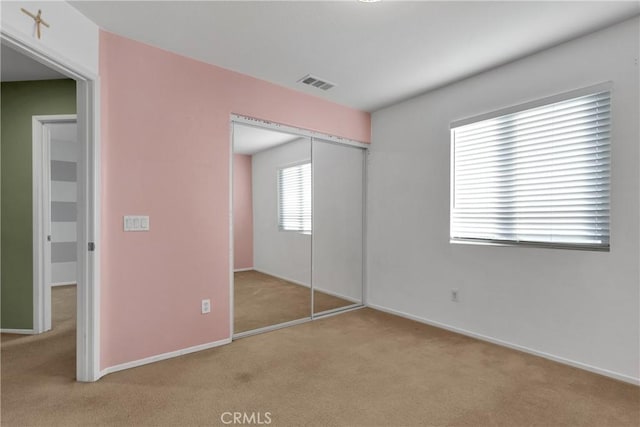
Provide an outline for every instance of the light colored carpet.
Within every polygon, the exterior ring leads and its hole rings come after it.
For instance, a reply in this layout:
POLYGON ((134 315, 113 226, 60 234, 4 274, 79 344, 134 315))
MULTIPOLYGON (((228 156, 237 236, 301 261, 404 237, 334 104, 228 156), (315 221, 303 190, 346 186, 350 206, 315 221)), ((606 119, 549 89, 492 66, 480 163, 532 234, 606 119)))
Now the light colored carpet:
POLYGON ((27 378, 43 376, 54 378, 63 383, 75 380, 76 348, 76 285, 71 285, 53 287, 51 299, 52 321, 52 329, 46 333, 35 335, 1 334, 0 339, 1 344, 2 382, 2 416, 6 409, 4 405, 4 395, 9 391, 5 384, 5 375, 11 377, 15 375, 18 379, 23 375, 27 378), (6 372, 10 366, 15 372, 6 372))
MULTIPOLYGON (((252 270, 234 273, 234 332, 238 333, 286 322, 310 317, 311 305, 311 293, 309 288, 252 270)), ((338 298, 319 291, 314 291, 314 312, 319 313, 329 310, 352 305, 353 302, 338 298)))
POLYGON ((24 340, 23 344, 2 343, 2 424, 6 426, 206 426, 223 425, 220 418, 224 412, 262 413, 270 412, 271 425, 282 426, 638 426, 640 422, 640 388, 546 360, 369 309, 362 309, 300 325, 242 339, 225 346, 108 375, 95 384, 82 384, 73 382, 73 332, 53 334, 49 340, 24 340))

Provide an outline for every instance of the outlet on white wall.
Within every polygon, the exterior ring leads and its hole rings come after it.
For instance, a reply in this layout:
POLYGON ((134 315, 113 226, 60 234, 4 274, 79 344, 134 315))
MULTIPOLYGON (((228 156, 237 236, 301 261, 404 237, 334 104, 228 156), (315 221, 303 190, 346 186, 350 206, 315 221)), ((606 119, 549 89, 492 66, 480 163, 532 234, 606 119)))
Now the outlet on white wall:
POLYGON ((458 290, 456 289, 452 289, 451 292, 451 300, 454 302, 458 302, 459 300, 458 290))
POLYGON ((201 303, 201 313, 204 314, 210 313, 211 309, 211 304, 210 299, 203 299, 201 303))

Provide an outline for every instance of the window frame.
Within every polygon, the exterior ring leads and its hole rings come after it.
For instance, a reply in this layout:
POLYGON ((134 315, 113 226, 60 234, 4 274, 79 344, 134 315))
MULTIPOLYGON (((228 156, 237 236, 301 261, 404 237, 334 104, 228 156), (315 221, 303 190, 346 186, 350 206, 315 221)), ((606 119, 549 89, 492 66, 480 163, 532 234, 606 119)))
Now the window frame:
POLYGON ((455 244, 489 246, 527 247, 553 249, 575 250, 605 252, 610 252, 612 240, 612 218, 613 194, 611 182, 609 190, 609 244, 596 244, 555 242, 543 242, 520 240, 511 240, 453 237, 453 218, 455 198, 455 129, 463 126, 520 112, 601 92, 609 91, 611 116, 609 120, 611 131, 611 136, 609 140, 609 149, 611 154, 609 160, 609 177, 611 181, 613 164, 613 132, 614 122, 613 113, 614 93, 612 81, 606 82, 523 103, 475 116, 451 122, 450 127, 450 184, 449 229, 449 244, 455 244))
POLYGON ((276 203, 277 215, 276 219, 277 223, 278 232, 289 232, 307 235, 311 235, 313 230, 312 208, 313 206, 313 184, 312 163, 311 159, 306 159, 304 160, 298 161, 281 166, 276 168, 276 203), (308 164, 310 169, 310 176, 311 206, 311 227, 309 230, 287 229, 282 225, 281 217, 282 213, 281 206, 281 200, 280 177, 283 170, 305 165, 308 164))

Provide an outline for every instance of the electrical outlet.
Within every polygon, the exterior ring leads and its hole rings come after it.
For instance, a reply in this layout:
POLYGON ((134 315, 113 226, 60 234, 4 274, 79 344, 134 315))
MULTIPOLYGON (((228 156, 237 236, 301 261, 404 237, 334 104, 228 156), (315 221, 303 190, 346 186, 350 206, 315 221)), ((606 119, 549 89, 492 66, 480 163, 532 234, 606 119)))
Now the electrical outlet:
POLYGON ((201 312, 202 314, 206 314, 211 312, 211 303, 210 299, 203 299, 201 303, 201 312))
POLYGON ((460 301, 459 300, 458 295, 458 291, 457 289, 453 289, 452 291, 451 289, 451 301, 456 302, 460 301))

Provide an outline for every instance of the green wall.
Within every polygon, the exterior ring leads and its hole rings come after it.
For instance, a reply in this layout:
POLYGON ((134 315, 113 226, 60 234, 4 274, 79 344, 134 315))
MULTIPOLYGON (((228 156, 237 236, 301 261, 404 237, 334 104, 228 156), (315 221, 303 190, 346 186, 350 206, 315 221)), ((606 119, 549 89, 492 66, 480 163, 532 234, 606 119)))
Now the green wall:
POLYGON ((1 309, 0 324, 2 328, 21 329, 33 329, 32 301, 33 295, 32 250, 32 115, 76 114, 76 85, 74 80, 49 80, 47 81, 5 82, 0 84, 0 105, 1 211, 1 293, 1 309))

